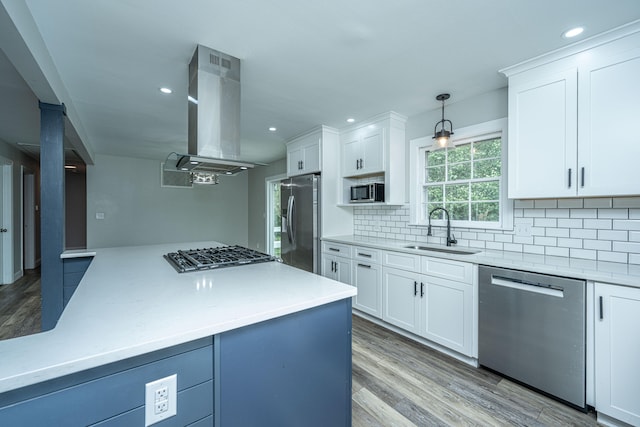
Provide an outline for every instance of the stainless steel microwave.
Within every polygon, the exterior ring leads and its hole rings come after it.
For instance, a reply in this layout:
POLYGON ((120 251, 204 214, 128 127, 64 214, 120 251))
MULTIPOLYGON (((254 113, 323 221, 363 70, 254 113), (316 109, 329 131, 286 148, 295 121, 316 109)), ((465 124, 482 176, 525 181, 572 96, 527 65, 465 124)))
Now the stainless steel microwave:
POLYGON ((380 202, 384 202, 385 198, 385 183, 371 183, 369 184, 351 186, 350 198, 350 202, 353 203, 380 202))

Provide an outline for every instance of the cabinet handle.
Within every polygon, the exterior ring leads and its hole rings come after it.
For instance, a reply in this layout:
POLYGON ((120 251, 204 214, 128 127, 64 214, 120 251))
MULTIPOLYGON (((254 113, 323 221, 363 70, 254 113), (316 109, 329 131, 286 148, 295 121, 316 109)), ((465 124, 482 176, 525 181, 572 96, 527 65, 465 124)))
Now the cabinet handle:
POLYGON ((363 166, 364 162, 363 159, 360 159, 360 167, 361 169, 365 166, 363 166))
POLYGON ((358 263, 358 266, 361 267, 370 269, 371 267, 371 265, 369 265, 358 263))
POLYGON ((358 256, 367 257, 367 258, 371 258, 372 256, 371 254, 359 253, 358 252, 358 256))
POLYGON ((359 169, 359 159, 357 159, 356 162, 356 169, 359 169))
POLYGON ((585 179, 585 169, 583 166, 581 169, 581 187, 584 187, 585 179))
POLYGON ((599 319, 602 320, 603 320, 603 298, 601 295, 599 298, 599 319))
POLYGON ((424 295, 424 283, 421 282, 421 299, 424 295))
POLYGON ((417 281, 414 281, 414 296, 417 296, 417 281))
POLYGON ((570 167, 568 170, 568 188, 571 188, 572 184, 572 170, 570 167))
POLYGON ((340 252, 340 249, 335 248, 331 247, 329 247, 329 250, 332 251, 336 252, 340 252))

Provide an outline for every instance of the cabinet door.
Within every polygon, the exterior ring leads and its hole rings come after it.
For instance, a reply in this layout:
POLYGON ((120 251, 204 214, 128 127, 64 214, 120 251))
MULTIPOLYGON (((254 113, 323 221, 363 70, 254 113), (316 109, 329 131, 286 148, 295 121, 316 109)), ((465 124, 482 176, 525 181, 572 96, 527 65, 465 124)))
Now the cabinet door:
POLYGON ((335 280, 339 281, 343 283, 351 285, 352 284, 351 275, 351 260, 346 258, 339 257, 335 257, 336 269, 336 276, 335 280))
POLYGON ((595 357, 596 411, 633 425, 640 425, 640 356, 640 337, 636 329, 640 323, 640 289, 596 283, 595 357))
POLYGON ((425 289, 425 294, 423 300, 423 307, 424 313, 421 334, 426 338, 467 356, 472 356, 473 348, 473 285, 440 278, 424 276, 423 281, 425 289))
POLYGON ((601 60, 584 68, 580 67, 579 94, 579 136, 578 164, 581 178, 578 194, 584 196, 603 196, 636 195, 640 193, 640 169, 636 166, 640 155, 640 137, 636 128, 640 110, 640 49, 636 48, 601 60))
POLYGON ((421 303, 420 305, 421 292, 420 275, 411 272, 384 267, 383 272, 383 320, 411 332, 418 334, 420 326, 421 303))
POLYGON ((545 73, 535 70, 523 73, 510 78, 509 83, 508 197, 513 198, 565 197, 576 196, 577 176, 577 68, 572 68, 562 72, 545 73))
POLYGON ((288 143, 287 148, 287 170, 288 176, 293 176, 311 173, 319 172, 321 168, 320 162, 321 136, 319 133, 315 132, 288 143))
POLYGON ((321 270, 322 276, 335 280, 337 280, 337 276, 336 265, 335 261, 336 257, 333 255, 322 254, 322 268, 321 270))
POLYGON ((287 150, 287 175, 292 176, 301 175, 302 166, 304 161, 303 150, 301 147, 296 147, 287 150))
POLYGON ((361 161, 361 146, 359 138, 355 132, 352 132, 341 138, 342 148, 342 176, 348 177, 358 175, 361 161))
POLYGON ((384 130, 380 128, 377 128, 363 135, 362 136, 361 143, 362 159, 360 171, 361 174, 367 174, 379 172, 384 172, 384 130))
POLYGON ((357 287, 358 292, 353 307, 368 314, 378 317, 382 317, 382 272, 381 265, 363 261, 354 261, 353 285, 357 287))

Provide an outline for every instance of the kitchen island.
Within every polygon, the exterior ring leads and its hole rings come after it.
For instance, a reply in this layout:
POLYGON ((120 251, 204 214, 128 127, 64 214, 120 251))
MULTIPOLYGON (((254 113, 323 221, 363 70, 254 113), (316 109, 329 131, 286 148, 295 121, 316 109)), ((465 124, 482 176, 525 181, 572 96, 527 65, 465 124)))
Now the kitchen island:
POLYGON ((293 425, 351 425, 351 298, 356 292, 355 288, 275 262, 179 274, 164 260, 162 255, 182 248, 216 246, 215 241, 135 247, 96 249, 94 259, 54 329, 43 333, 0 342, 0 424, 33 425, 43 421, 49 425, 85 425, 109 420, 117 425, 144 425, 145 383, 176 373, 178 394, 177 416, 162 422, 171 425, 257 425, 293 425))

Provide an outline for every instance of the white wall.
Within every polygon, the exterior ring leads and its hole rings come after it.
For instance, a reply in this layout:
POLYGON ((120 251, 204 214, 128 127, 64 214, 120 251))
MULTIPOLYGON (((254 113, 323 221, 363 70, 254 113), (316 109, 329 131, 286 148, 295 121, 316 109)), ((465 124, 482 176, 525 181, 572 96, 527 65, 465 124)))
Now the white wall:
POLYGON ((160 184, 160 161, 104 155, 95 155, 95 165, 87 167, 87 248, 141 245, 172 242, 178 243, 195 241, 214 240, 229 244, 247 245, 248 233, 248 174, 242 174, 231 177, 220 177, 220 184, 212 186, 197 186, 193 188, 162 188, 160 184), (104 213, 104 220, 96 220, 96 212, 104 213))

